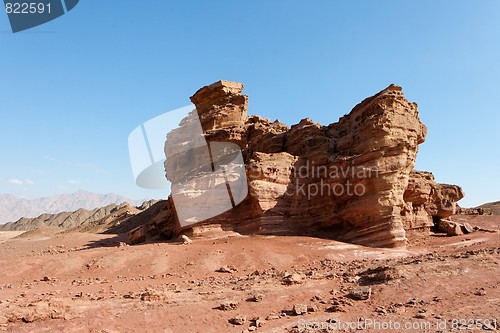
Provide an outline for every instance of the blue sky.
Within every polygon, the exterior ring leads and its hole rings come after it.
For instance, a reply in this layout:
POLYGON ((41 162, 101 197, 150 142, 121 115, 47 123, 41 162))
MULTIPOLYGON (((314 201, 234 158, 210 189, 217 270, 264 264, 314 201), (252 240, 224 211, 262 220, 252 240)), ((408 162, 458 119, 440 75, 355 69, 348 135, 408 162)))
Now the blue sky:
POLYGON ((439 182, 460 184, 468 195, 460 204, 467 206, 499 200, 500 84, 500 2, 495 0, 473 1, 234 1, 177 1, 81 0, 77 7, 61 18, 25 32, 12 35, 6 14, 0 13, 0 137, 1 146, 0 192, 32 197, 71 192, 81 189, 103 193, 112 192, 135 198, 167 196, 163 192, 142 190, 134 184, 128 157, 127 137, 134 128, 150 118, 189 104, 189 98, 199 87, 221 79, 243 82, 250 99, 249 113, 280 120, 290 125, 306 117, 325 124, 336 121, 360 101, 393 83, 403 86, 407 99, 418 102, 421 118, 429 129, 427 140, 420 148, 416 169, 432 171, 439 182))

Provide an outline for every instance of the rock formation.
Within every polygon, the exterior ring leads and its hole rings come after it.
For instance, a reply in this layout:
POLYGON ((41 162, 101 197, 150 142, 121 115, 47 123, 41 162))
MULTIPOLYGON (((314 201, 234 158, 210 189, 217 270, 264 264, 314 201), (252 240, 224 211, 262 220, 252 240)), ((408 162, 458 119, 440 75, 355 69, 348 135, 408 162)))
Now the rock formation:
POLYGON ((226 81, 220 81, 197 91, 191 99, 197 108, 167 136, 165 169, 167 178, 173 183, 172 193, 167 202, 165 218, 151 222, 130 232, 129 237, 132 244, 159 234, 171 239, 182 233, 192 236, 202 235, 215 230, 233 231, 244 234, 264 234, 311 235, 341 240, 376 247, 404 247, 409 235, 427 233, 438 221, 455 213, 457 201, 463 197, 461 187, 436 183, 431 173, 414 171, 418 145, 424 141, 427 129, 420 121, 416 104, 406 100, 400 87, 392 85, 375 95, 363 101, 337 122, 324 126, 309 119, 304 119, 290 128, 282 123, 257 116, 247 116, 248 97, 241 94, 244 85, 226 81), (231 198, 231 202, 238 204, 223 213, 205 220, 195 219, 199 212, 219 204, 210 187, 234 192, 243 177, 235 165, 223 159, 238 157, 234 147, 240 152, 244 162, 246 185, 242 201, 231 198), (194 224, 187 225, 179 217, 178 211, 192 212, 194 224), (193 138, 192 132, 198 118, 201 135, 193 138), (217 174, 217 166, 225 165, 225 171, 217 174), (220 143, 232 145, 229 153, 220 143))
POLYGON ((432 173, 416 171, 410 173, 409 181, 403 197, 405 204, 404 208, 402 212, 404 227, 406 231, 421 231, 437 225, 440 220, 448 218, 456 213, 458 208, 457 201, 463 198, 464 194, 461 188, 458 186, 443 184, 437 184, 432 173))

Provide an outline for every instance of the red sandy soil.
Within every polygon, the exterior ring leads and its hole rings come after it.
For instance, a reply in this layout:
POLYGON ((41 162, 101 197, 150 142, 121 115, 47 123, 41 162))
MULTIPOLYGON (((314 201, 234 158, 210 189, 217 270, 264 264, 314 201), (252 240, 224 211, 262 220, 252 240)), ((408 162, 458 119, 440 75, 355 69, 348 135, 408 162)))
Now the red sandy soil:
POLYGON ((183 332, 321 332, 470 332, 491 331, 500 326, 500 218, 492 216, 461 217, 456 217, 484 229, 467 235, 452 237, 436 234, 410 243, 407 250, 371 248, 324 239, 305 237, 243 236, 193 240, 191 244, 171 243, 152 243, 135 246, 124 245, 124 234, 119 236, 51 231, 36 231, 8 239, 9 234, 0 235, 0 331, 17 332, 183 332), (366 300, 358 300, 349 293, 360 288, 371 288, 371 297, 366 300), (242 326, 231 323, 231 318, 245 316, 242 326), (310 310, 297 316, 293 309, 300 313, 301 304, 310 310), (222 267, 231 272, 217 272, 222 267), (365 323, 364 331, 356 329, 365 323))

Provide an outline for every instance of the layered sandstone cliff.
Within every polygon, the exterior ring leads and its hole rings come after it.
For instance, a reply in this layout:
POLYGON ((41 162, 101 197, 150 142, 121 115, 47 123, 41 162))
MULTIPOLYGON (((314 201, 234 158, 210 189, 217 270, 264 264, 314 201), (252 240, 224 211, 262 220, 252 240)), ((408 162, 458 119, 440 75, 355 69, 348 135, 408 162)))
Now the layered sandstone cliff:
POLYGON ((167 177, 173 184, 164 220, 152 222, 131 232, 129 241, 136 243, 158 234, 171 238, 183 233, 198 235, 214 230, 234 231, 246 234, 279 234, 312 235, 342 240, 371 246, 398 247, 406 245, 408 231, 425 233, 441 219, 454 214, 457 201, 463 197, 463 191, 457 186, 437 184, 430 173, 413 171, 419 144, 425 140, 426 128, 419 119, 417 105, 406 100, 400 87, 392 85, 357 105, 352 111, 337 122, 324 126, 306 118, 290 128, 284 124, 257 116, 247 116, 248 97, 241 94, 243 87, 240 83, 220 81, 197 91, 191 100, 197 108, 180 123, 179 128, 167 134, 165 170, 167 177))

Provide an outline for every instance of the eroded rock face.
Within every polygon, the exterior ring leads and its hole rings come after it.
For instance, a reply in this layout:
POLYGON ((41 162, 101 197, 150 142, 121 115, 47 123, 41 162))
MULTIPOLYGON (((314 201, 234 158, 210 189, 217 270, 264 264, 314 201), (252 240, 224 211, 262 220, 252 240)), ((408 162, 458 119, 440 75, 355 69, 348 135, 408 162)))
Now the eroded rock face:
MULTIPOLYGON (((165 163, 167 178, 174 183, 168 211, 171 215, 160 225, 142 227, 151 235, 151 230, 167 230, 171 235, 185 233, 194 236, 217 230, 232 231, 248 234, 282 234, 313 235, 338 239, 370 246, 393 247, 405 246, 408 230, 426 231, 441 219, 454 214, 457 201, 464 196, 459 186, 436 184, 432 174, 413 171, 419 144, 424 141, 427 129, 420 121, 416 104, 406 100, 400 87, 392 85, 357 105, 352 111, 337 122, 324 126, 307 118, 290 128, 282 123, 255 116, 247 116, 248 97, 241 94, 243 87, 240 83, 220 81, 197 91, 191 98, 197 109, 180 123, 179 128, 168 134, 165 163), (223 192, 226 188, 234 189, 243 176, 235 166, 227 168, 225 173, 216 174, 217 167, 226 157, 228 148, 220 148, 221 153, 206 151, 207 147, 223 147, 220 143, 230 144, 241 152, 247 186, 244 196, 235 207, 207 220, 188 225, 179 214, 183 212, 198 212, 204 210, 199 200, 189 200, 204 196, 205 208, 220 204, 218 196, 209 194, 209 187, 218 187, 223 192), (199 119, 200 135, 192 138, 195 117, 199 119), (208 145, 198 144, 205 139, 208 145)), ((145 235, 144 231, 134 230, 130 235, 145 235)), ((194 222, 200 213, 189 218, 194 222)))
POLYGON ((448 218, 458 212, 458 207, 457 202, 464 197, 464 193, 460 187, 455 185, 440 184, 436 183, 433 174, 429 172, 411 171, 408 186, 404 194, 405 207, 402 213, 405 229, 415 231, 424 232, 428 231, 430 227, 436 226, 440 220, 448 218))

